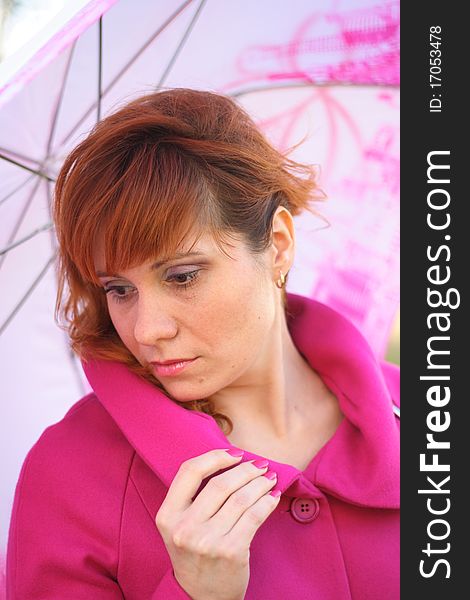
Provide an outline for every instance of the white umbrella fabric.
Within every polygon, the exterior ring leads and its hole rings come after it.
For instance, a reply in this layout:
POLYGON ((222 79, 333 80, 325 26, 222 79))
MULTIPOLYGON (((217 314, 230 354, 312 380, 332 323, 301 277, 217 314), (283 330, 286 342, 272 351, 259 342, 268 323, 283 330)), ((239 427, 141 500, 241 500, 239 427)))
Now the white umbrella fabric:
POLYGON ((163 87, 189 87, 219 91, 237 97, 276 146, 284 150, 307 136, 292 158, 321 166, 321 185, 330 199, 319 207, 332 226, 308 215, 297 218, 298 250, 296 264, 289 277, 289 290, 321 300, 345 314, 361 329, 379 355, 383 355, 398 302, 399 237, 398 162, 399 5, 397 1, 349 0, 325 2, 321 0, 238 0, 159 0, 96 0, 84 6, 81 1, 73 15, 69 4, 67 19, 42 47, 13 73, 0 69, 0 283, 3 291, 0 306, 0 358, 2 367, 0 431, 0 451, 5 459, 0 492, 0 550, 5 547, 14 488, 25 454, 46 426, 59 420, 70 406, 89 390, 79 363, 71 354, 66 335, 53 321, 56 286, 54 263, 56 244, 49 213, 54 181, 63 159, 100 118, 137 95, 163 87))

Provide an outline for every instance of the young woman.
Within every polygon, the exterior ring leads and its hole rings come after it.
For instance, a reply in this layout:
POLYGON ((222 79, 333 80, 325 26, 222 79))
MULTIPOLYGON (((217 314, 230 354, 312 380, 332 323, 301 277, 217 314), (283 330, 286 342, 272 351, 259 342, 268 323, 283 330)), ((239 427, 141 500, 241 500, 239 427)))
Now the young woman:
POLYGON ((364 338, 350 322, 322 303, 285 292, 286 279, 295 257, 294 217, 319 197, 313 171, 279 153, 266 140, 249 117, 231 98, 204 91, 174 89, 142 96, 101 121, 66 159, 56 183, 54 213, 60 257, 57 311, 65 318, 71 341, 94 391, 77 402, 59 423, 47 428, 26 457, 16 491, 7 554, 7 582, 9 598, 256 600, 398 600, 399 487, 398 368, 378 362, 364 338))

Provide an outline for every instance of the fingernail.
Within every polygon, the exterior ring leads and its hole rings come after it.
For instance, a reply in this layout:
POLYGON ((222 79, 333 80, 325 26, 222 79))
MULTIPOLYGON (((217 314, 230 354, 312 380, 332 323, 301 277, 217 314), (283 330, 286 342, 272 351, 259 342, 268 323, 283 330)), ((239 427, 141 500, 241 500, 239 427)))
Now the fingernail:
POLYGON ((277 478, 277 473, 274 471, 269 471, 262 475, 270 480, 273 480, 277 478))
POLYGON ((269 492, 271 496, 276 497, 276 498, 280 496, 282 492, 281 491, 280 489, 275 489, 270 492, 269 492))
POLYGON ((255 460, 252 464, 256 467, 260 469, 267 467, 269 465, 269 461, 265 459, 260 459, 259 460, 255 460))
POLYGON ((227 449, 226 452, 230 455, 234 457, 241 457, 244 455, 244 451, 240 449, 234 448, 230 448, 232 449, 227 449))

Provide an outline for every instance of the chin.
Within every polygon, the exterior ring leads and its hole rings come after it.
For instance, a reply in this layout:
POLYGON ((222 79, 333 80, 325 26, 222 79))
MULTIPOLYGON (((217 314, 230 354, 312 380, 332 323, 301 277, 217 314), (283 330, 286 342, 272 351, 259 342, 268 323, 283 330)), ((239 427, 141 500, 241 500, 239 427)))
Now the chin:
POLYGON ((166 385, 161 381, 162 384, 168 394, 175 400, 182 403, 188 403, 195 400, 200 400, 207 397, 208 393, 200 385, 196 387, 194 385, 182 383, 173 382, 166 385))

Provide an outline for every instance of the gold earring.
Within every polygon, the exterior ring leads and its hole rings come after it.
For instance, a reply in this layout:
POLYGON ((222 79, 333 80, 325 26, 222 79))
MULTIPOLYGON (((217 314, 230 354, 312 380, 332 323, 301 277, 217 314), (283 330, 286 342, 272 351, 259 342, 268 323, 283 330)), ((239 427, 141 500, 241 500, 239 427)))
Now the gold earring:
POLYGON ((286 281, 286 279, 281 270, 280 273, 279 277, 276 282, 277 287, 281 290, 284 286, 286 281))

